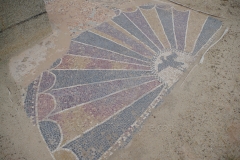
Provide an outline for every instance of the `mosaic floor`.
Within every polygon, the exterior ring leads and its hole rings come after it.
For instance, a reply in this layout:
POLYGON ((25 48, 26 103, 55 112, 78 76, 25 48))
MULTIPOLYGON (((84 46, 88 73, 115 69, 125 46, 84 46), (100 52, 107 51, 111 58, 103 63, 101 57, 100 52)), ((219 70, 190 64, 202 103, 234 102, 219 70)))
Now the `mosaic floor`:
POLYGON ((146 5, 138 7, 136 11, 123 12, 116 9, 116 15, 111 21, 105 22, 93 29, 83 32, 77 38, 72 39, 69 51, 60 59, 55 62, 50 69, 44 72, 33 82, 29 85, 25 103, 25 109, 28 115, 37 124, 42 135, 50 151, 55 159, 103 159, 108 157, 113 151, 125 145, 131 140, 132 136, 139 128, 154 107, 158 106, 161 102, 162 98, 179 79, 193 61, 195 56, 205 47, 212 43, 212 39, 221 28, 222 23, 217 19, 185 9, 180 11, 169 5, 163 4, 156 5, 146 5))

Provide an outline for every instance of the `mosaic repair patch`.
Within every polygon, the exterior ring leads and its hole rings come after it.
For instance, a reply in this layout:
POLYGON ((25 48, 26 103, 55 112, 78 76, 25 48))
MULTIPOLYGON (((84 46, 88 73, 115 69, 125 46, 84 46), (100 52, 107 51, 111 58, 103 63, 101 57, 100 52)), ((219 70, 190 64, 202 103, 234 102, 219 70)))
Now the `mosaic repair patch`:
POLYGON ((38 126, 44 140, 50 151, 55 159, 73 159, 94 160, 107 158, 115 150, 125 145, 130 141, 133 134, 137 131, 152 109, 160 104, 163 96, 167 94, 168 90, 177 82, 183 73, 189 68, 195 57, 201 50, 212 44, 212 39, 220 29, 222 25, 221 21, 211 17, 189 10, 179 10, 169 5, 163 4, 156 5, 146 5, 138 7, 134 12, 122 12, 118 10, 118 14, 111 21, 105 22, 98 26, 82 33, 77 38, 72 39, 69 50, 63 57, 55 62, 50 69, 44 72, 33 82, 29 85, 25 103, 25 109, 29 117, 32 117, 34 121, 38 126))

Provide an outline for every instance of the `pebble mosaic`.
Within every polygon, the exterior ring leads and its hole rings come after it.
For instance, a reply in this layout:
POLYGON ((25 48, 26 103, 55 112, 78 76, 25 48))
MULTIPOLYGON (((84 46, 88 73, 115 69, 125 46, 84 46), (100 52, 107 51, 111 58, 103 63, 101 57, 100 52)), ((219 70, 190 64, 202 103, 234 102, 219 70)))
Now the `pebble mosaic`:
MULTIPOLYGON (((134 134, 139 130, 146 119, 154 108, 162 103, 162 99, 174 86, 184 72, 188 69, 194 58, 203 48, 212 44, 212 40, 222 26, 222 22, 215 18, 211 17, 207 17, 204 23, 198 23, 194 26, 195 19, 189 18, 193 11, 188 10, 180 11, 168 4, 161 4, 155 5, 151 4, 138 7, 135 11, 124 12, 116 10, 117 14, 111 21, 103 23, 91 30, 86 31, 82 33, 76 38, 72 39, 68 52, 61 58, 56 60, 50 68, 42 73, 39 77, 28 86, 25 102, 25 108, 27 115, 33 119, 33 123, 37 124, 44 140, 47 146, 54 157, 61 160, 61 157, 71 157, 72 159, 89 160, 105 159, 117 149, 123 147, 130 142, 134 134), (194 29, 189 27, 202 28, 196 33, 194 46, 192 40, 188 40, 190 33, 193 33, 194 29), (193 48, 193 52, 186 52, 186 47, 188 51, 193 48)), ((194 13, 194 17, 201 13, 194 13)))

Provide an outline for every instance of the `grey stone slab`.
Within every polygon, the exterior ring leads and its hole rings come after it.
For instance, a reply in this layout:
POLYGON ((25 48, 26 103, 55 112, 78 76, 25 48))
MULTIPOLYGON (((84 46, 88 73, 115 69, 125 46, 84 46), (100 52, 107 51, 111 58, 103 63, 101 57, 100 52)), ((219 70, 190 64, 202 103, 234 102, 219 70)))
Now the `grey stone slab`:
POLYGON ((0 17, 1 21, 0 26, 0 31, 4 30, 12 26, 28 19, 42 13, 46 11, 44 1, 42 0, 1 0, 0 5, 0 17))
POLYGON ((20 24, 5 30, 4 31, 0 33, 0 55, 2 55, 12 53, 16 53, 21 50, 26 49, 31 45, 33 45, 43 38, 47 36, 51 33, 51 26, 49 22, 48 16, 46 13, 38 16, 32 19, 20 24))

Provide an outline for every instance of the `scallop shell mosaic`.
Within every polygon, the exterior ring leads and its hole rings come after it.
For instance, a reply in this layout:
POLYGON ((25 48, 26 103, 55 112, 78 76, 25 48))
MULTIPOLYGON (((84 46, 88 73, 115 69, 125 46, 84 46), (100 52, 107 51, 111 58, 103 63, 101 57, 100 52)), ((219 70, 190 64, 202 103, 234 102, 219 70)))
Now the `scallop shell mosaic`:
POLYGON ((160 105, 162 99, 179 79, 184 72, 188 69, 194 58, 206 45, 210 44, 212 39, 222 26, 222 22, 215 18, 211 17, 189 10, 180 11, 169 5, 159 4, 157 5, 149 5, 139 6, 135 11, 129 12, 116 11, 117 15, 113 17, 111 21, 105 22, 94 28, 84 32, 72 40, 68 52, 54 63, 51 68, 44 72, 34 81, 28 86, 28 90, 25 102, 25 109, 29 117, 31 117, 38 126, 44 140, 47 146, 55 159, 73 159, 94 160, 107 158, 112 152, 128 143, 131 139, 133 134, 138 130, 153 108, 160 105))

